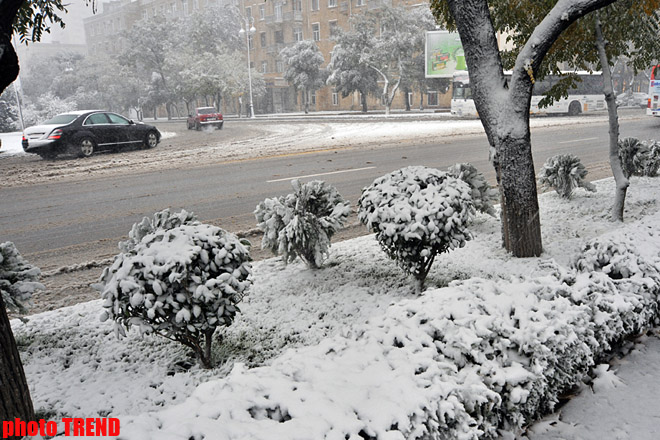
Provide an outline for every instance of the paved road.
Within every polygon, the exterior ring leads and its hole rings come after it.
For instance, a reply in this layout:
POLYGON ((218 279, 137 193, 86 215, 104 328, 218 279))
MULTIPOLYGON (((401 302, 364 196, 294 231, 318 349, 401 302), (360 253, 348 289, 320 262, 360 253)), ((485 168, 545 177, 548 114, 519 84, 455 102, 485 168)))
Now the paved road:
MULTIPOLYGON (((348 148, 315 153, 306 153, 239 161, 189 168, 92 179, 84 182, 42 184, 1 190, 0 213, 0 240, 14 241, 23 253, 33 259, 47 256, 51 264, 74 264, 78 255, 90 258, 89 249, 96 249, 96 258, 105 257, 116 252, 116 242, 125 237, 131 225, 143 217, 168 206, 175 210, 183 208, 196 213, 201 219, 234 231, 255 228, 252 211, 258 202, 265 198, 287 193, 290 189, 289 179, 298 177, 307 180, 318 177, 336 186, 343 196, 355 203, 362 188, 379 176, 406 165, 424 165, 443 169, 457 162, 471 162, 493 182, 494 176, 487 158, 487 144, 485 136, 450 137, 430 145, 401 145, 385 148, 348 148), (60 262, 58 254, 70 256, 60 262)), ((592 179, 609 176, 606 123, 595 123, 586 125, 545 128, 533 131, 534 156, 538 167, 551 155, 571 152, 579 155, 590 170, 592 179)), ((660 121, 650 118, 622 122, 622 136, 635 135, 641 138, 654 138, 660 127, 660 121)))

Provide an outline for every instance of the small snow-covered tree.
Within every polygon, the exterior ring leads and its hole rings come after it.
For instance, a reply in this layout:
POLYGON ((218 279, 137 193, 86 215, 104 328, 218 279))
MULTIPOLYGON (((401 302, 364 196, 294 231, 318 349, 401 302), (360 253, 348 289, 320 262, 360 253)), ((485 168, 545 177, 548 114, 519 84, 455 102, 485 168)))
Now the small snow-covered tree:
POLYGON ((650 141, 650 146, 648 142, 641 141, 636 138, 629 137, 619 141, 619 148, 618 153, 621 163, 622 171, 625 177, 628 178, 634 175, 651 177, 656 176, 660 165, 660 145, 655 141, 650 141))
POLYGON ((327 71, 320 68, 324 61, 324 57, 314 41, 304 40, 296 43, 292 46, 284 48, 280 53, 280 57, 285 63, 287 67, 284 73, 284 78, 302 92, 305 113, 309 113, 309 93, 318 89, 324 85, 327 77, 327 71))
POLYGON ((472 237, 467 230, 467 225, 474 210, 470 187, 463 181, 439 170, 420 166, 410 166, 393 172, 377 179, 368 187, 363 190, 359 203, 358 219, 376 234, 376 238, 388 256, 396 261, 403 270, 416 278, 416 292, 421 293, 426 278, 436 255, 463 246, 472 237))
POLYGON ((115 257, 114 262, 104 270, 97 288, 102 292, 104 311, 100 320, 114 319, 116 336, 125 336, 125 330, 136 324, 143 333, 154 333, 181 343, 194 351, 202 368, 212 368, 211 348, 213 335, 217 327, 230 325, 239 311, 238 305, 252 283, 249 252, 245 245, 233 235, 220 228, 198 222, 193 215, 183 211, 177 215, 165 210, 134 225, 127 241, 120 244, 121 253, 115 257))
POLYGON ((262 249, 270 249, 273 253, 282 255, 284 263, 288 263, 299 257, 311 268, 320 268, 324 260, 328 255, 332 237, 343 225, 351 211, 349 202, 344 200, 333 185, 317 180, 302 184, 297 180, 292 180, 294 193, 279 197, 266 199, 257 206, 254 213, 259 227, 264 233, 262 241, 262 249))
POLYGON ((650 177, 656 177, 660 168, 660 142, 654 140, 647 144, 647 148, 643 162, 642 167, 642 175, 650 177))
POLYGON ((41 273, 39 268, 31 265, 22 257, 12 242, 0 243, 0 291, 8 311, 14 313, 26 313, 28 309, 32 304, 31 299, 33 293, 37 290, 45 288, 42 284, 38 281, 41 273))
POLYGON ((483 174, 477 170, 475 166, 469 163, 458 163, 448 168, 448 173, 453 176, 460 179, 470 186, 473 203, 476 210, 490 215, 495 217, 495 211, 493 203, 498 200, 498 191, 489 184, 483 174))
POLYGON ((578 157, 571 154, 560 154, 549 158, 543 166, 538 175, 538 179, 539 185, 545 188, 554 188, 557 193, 563 198, 570 199, 575 189, 581 187, 588 191, 595 192, 596 190, 595 186, 584 179, 588 172, 578 157))

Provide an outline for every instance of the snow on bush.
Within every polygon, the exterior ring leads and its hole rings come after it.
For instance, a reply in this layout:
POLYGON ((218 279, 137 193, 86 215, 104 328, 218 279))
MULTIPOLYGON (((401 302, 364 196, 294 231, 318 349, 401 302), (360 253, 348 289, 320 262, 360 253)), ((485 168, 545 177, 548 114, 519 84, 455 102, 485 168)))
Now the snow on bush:
POLYGON ((588 172, 578 157, 571 154, 561 154, 549 158, 545 163, 537 176, 539 185, 546 189, 553 188, 563 198, 570 199, 575 189, 581 187, 592 192, 596 191, 595 186, 589 182, 584 180, 588 172))
POLYGON ((29 264, 20 254, 12 242, 5 242, 0 244, 0 292, 8 312, 13 313, 26 313, 29 307, 32 305, 31 300, 32 293, 45 287, 38 280, 41 273, 40 269, 29 264))
POLYGON ((393 172, 377 179, 368 187, 363 190, 359 203, 358 219, 376 234, 376 238, 388 256, 394 260, 406 272, 416 278, 416 292, 421 293, 424 282, 436 255, 463 246, 471 237, 467 229, 467 224, 474 209, 469 185, 459 179, 439 170, 420 166, 411 166, 393 172))
POLYGON ((473 204, 476 210, 490 215, 495 216, 494 204, 498 198, 498 190, 490 186, 483 174, 478 171, 471 163, 458 163, 448 168, 448 173, 454 177, 462 180, 470 186, 473 204))
POLYGON ((660 213, 653 222, 632 224, 633 234, 612 233, 600 240, 614 245, 626 242, 617 253, 594 251, 594 242, 581 253, 573 267, 565 268, 552 261, 544 262, 549 274, 533 278, 487 280, 476 278, 451 284, 448 288, 428 290, 424 296, 394 303, 385 314, 314 346, 285 352, 270 365, 249 370, 238 364, 227 378, 200 386, 185 403, 122 422, 122 434, 128 438, 162 438, 175 431, 173 438, 208 437, 260 440, 331 438, 355 440, 370 439, 498 439, 498 429, 520 432, 525 425, 554 407, 562 394, 580 382, 613 344, 625 336, 648 327, 657 315, 647 314, 634 329, 617 324, 646 309, 657 310, 660 279, 657 275, 659 238, 649 226, 658 224, 660 213), (620 261, 619 267, 628 266, 627 279, 613 279, 598 270, 613 260, 620 261), (647 246, 634 248, 627 245, 641 239, 647 246), (641 291, 631 281, 646 285, 641 291))
POLYGON ((171 215, 168 209, 154 215, 153 219, 146 218, 133 226, 128 241, 119 244, 123 252, 116 256, 112 265, 104 269, 98 288, 102 291, 104 309, 101 320, 115 319, 115 331, 118 336, 125 336, 125 330, 136 324, 143 333, 154 333, 179 342, 194 350, 201 365, 206 368, 212 367, 211 352, 212 337, 217 327, 230 325, 239 310, 237 306, 251 285, 249 257, 248 249, 234 235, 214 226, 199 223, 191 213, 183 212, 171 215))
POLYGON ((634 176, 632 175, 655 177, 660 169, 660 144, 655 141, 650 141, 650 144, 639 140, 635 138, 630 137, 619 141, 619 156, 621 160, 623 172, 626 177, 634 176))
POLYGON ((285 263, 289 263, 299 257, 311 268, 320 268, 328 254, 332 236, 342 228, 350 212, 350 204, 342 198, 334 186, 318 180, 302 184, 297 180, 292 180, 294 193, 279 197, 266 199, 257 206, 254 212, 259 227, 264 233, 262 241, 262 249, 269 249, 275 254, 281 254, 285 263))

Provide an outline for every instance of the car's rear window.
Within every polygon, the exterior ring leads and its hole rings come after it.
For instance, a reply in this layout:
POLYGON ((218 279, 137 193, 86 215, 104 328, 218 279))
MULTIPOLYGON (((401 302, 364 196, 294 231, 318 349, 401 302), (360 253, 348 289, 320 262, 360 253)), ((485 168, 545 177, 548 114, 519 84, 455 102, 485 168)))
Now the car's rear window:
POLYGON ((73 114, 60 114, 48 120, 43 123, 45 125, 53 125, 66 124, 70 123, 76 119, 79 115, 73 114))
POLYGON ((197 109, 197 113, 201 115, 208 114, 212 114, 216 113, 216 112, 215 108, 211 107, 207 108, 199 108, 197 109))

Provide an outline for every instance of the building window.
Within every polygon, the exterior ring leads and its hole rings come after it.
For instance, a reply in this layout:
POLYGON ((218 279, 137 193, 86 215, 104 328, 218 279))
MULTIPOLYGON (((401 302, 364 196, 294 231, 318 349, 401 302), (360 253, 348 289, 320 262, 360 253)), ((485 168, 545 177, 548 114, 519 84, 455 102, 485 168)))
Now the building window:
POLYGON ((142 12, 142 19, 147 19, 147 12, 148 11, 144 10, 142 12))
POLYGON ((265 20, 265 5, 259 5, 259 12, 260 20, 265 20))
POLYGON ((318 23, 314 23, 312 24, 313 40, 316 41, 320 41, 320 24, 318 23))
POLYGON ((294 41, 298 42, 303 40, 303 33, 301 28, 295 28, 293 31, 294 37, 294 41))
POLYGON ((182 2, 182 10, 184 14, 188 14, 189 13, 188 6, 188 1, 186 0, 181 0, 182 2))
POLYGON ((252 12, 251 7, 246 7, 245 10, 246 17, 250 18, 251 16, 252 18, 252 12))
POLYGON ((276 63, 276 72, 278 73, 282 73, 284 70, 284 64, 282 60, 277 60, 276 63))
POLYGON ((408 92, 407 97, 408 101, 408 105, 412 105, 413 101, 413 92, 408 92))
POLYGON ((267 41, 266 32, 261 32, 260 34, 260 38, 261 46, 262 48, 267 46, 267 41))
POLYGON ((254 69, 254 62, 252 61, 250 61, 250 69, 254 69))
POLYGON ((435 91, 429 91, 427 95, 428 105, 431 106, 437 106, 438 104, 438 93, 435 91))
POLYGON ((319 6, 319 0, 311 0, 311 11, 317 11, 320 9, 319 6))
POLYGON ((363 6, 366 2, 366 0, 356 0, 356 6, 363 6))
POLYGON ((302 0, 294 0, 293 5, 293 10, 301 12, 302 10, 302 0))
POLYGON ((337 106, 339 105, 339 101, 338 94, 337 92, 332 92, 332 105, 337 106))
POLYGON ((337 20, 331 20, 333 21, 329 21, 329 31, 330 37, 333 37, 337 35, 337 29, 338 25, 337 20))
POLYGON ((276 3, 274 8, 275 16, 276 19, 281 20, 282 18, 282 4, 280 3, 276 3))
POLYGON ((275 43, 282 44, 284 43, 283 31, 282 30, 274 31, 275 43))
POLYGON ((337 0, 328 0, 328 8, 332 8, 337 7, 337 0))
POLYGON ((172 12, 175 13, 176 13, 177 9, 177 5, 176 2, 172 2, 171 4, 172 12))
POLYGON ((248 42, 249 49, 253 49, 254 47, 253 39, 253 35, 249 33, 248 42))
POLYGON ((312 91, 311 96, 311 103, 312 105, 316 105, 316 91, 312 91))
POLYGON ((268 73, 268 61, 262 61, 261 63, 261 67, 262 73, 268 73))

